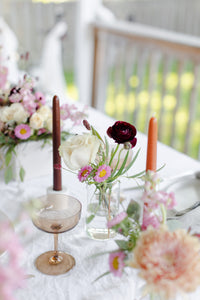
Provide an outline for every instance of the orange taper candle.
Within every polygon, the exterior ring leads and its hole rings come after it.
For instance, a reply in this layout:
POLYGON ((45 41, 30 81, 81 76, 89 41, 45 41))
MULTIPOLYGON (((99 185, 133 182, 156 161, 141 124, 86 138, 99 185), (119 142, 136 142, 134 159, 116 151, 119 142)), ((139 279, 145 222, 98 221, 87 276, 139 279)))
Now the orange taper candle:
POLYGON ((155 117, 151 117, 150 122, 149 120, 148 137, 147 148, 146 167, 146 171, 151 170, 155 172, 156 172, 157 164, 157 120, 155 117))
POLYGON ((53 190, 58 191, 62 190, 61 170, 61 158, 59 154, 59 149, 58 151, 61 142, 61 138, 60 119, 60 113, 59 98, 56 96, 54 96, 53 99, 53 190))

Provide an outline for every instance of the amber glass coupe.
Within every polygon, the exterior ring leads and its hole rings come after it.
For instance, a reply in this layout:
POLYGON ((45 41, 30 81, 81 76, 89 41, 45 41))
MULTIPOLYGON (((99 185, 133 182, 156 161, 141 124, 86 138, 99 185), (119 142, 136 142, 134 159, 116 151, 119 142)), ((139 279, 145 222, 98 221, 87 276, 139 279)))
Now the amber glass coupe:
POLYGON ((45 274, 52 275, 57 275, 65 273, 72 269, 75 264, 75 260, 73 256, 62 251, 58 251, 58 234, 68 231, 72 229, 78 224, 81 214, 82 205, 81 205, 80 201, 73 197, 63 194, 55 194, 53 193, 37 198, 37 208, 33 210, 32 220, 34 225, 39 229, 45 232, 50 233, 54 235, 54 250, 46 252, 42 254, 36 259, 35 264, 37 269, 41 272, 45 274))

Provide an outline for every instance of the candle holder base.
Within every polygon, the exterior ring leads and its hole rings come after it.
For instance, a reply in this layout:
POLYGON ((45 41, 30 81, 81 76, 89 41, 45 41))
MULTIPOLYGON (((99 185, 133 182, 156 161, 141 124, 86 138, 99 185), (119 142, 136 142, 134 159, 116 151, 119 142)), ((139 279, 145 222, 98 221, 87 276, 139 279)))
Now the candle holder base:
POLYGON ((63 189, 59 191, 53 190, 53 186, 51 186, 47 188, 47 194, 66 194, 68 191, 67 186, 66 188, 65 186, 61 188, 63 189))

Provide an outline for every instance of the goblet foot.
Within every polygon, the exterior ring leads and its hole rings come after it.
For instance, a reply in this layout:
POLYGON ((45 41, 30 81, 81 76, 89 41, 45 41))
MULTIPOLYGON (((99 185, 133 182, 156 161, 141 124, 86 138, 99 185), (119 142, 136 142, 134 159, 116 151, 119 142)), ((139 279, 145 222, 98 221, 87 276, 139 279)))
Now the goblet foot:
POLYGON ((55 251, 49 251, 42 254, 36 259, 35 264, 36 268, 41 272, 48 275, 58 275, 66 273, 75 266, 75 261, 74 257, 64 252, 58 251, 55 256, 55 251))

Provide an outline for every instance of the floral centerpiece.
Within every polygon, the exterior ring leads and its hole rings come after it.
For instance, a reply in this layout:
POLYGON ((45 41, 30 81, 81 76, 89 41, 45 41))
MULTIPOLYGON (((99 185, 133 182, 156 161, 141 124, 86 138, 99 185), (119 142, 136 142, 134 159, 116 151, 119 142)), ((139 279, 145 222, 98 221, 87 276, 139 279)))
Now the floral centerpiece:
MULTIPOLYGON (((22 143, 30 141, 37 141, 42 140, 44 144, 52 138, 52 109, 46 103, 45 96, 39 91, 35 91, 35 81, 30 77, 26 75, 19 82, 16 86, 11 86, 7 81, 8 70, 0 64, 0 149, 4 150, 1 159, 0 157, 1 167, 5 170, 4 175, 6 184, 13 179, 12 155, 16 155, 16 146, 22 143)), ((69 105, 67 103, 61 106, 61 120, 65 120, 67 119, 71 121, 73 126, 78 125, 84 117, 85 115, 84 111, 78 111, 75 105, 69 105)), ((61 138, 64 139, 69 135, 69 132, 62 129, 61 138)), ((25 174, 23 167, 21 167, 19 173, 22 182, 25 174)))
POLYGON ((175 204, 174 193, 167 193, 156 189, 160 179, 156 173, 150 171, 144 176, 145 186, 141 201, 144 207, 142 221, 142 223, 139 222, 139 210, 137 202, 131 201, 126 210, 107 223, 108 227, 113 229, 121 235, 122 239, 116 240, 118 248, 109 254, 109 271, 102 275, 111 273, 116 276, 121 277, 126 267, 133 268, 138 270, 138 275, 147 282, 144 287, 143 295, 150 294, 152 300, 155 295, 163 300, 175 299, 177 294, 183 294, 194 291, 200 283, 200 242, 198 238, 182 229, 178 229, 174 231, 169 230, 166 223, 166 213, 168 209, 172 209, 175 204))
MULTIPOLYGON (((111 219, 115 214, 118 208, 113 195, 113 188, 120 179, 121 176, 126 176, 128 171, 133 165, 138 155, 139 149, 133 158, 132 148, 135 147, 137 141, 136 134, 137 132, 134 126, 126 122, 118 121, 112 126, 108 128, 107 133, 108 137, 114 139, 115 145, 111 147, 107 138, 103 139, 95 129, 85 120, 82 122, 89 132, 82 135, 77 135, 70 138, 61 145, 59 150, 64 162, 68 168, 73 171, 78 171, 77 175, 80 182, 86 183, 87 187, 92 187, 91 202, 93 198, 95 203, 88 203, 88 209, 89 213, 86 222, 88 224, 96 220, 97 216, 106 216, 107 220, 111 219)), ((134 177, 140 176, 139 174, 131 176, 134 177)), ((104 230, 107 232, 107 228, 104 230)))

